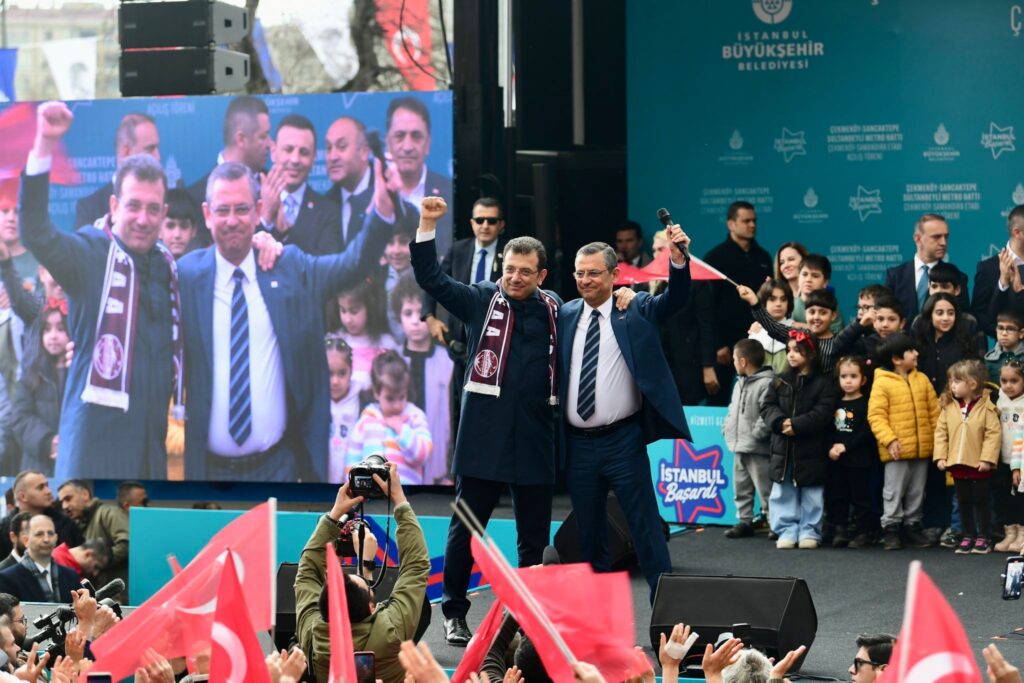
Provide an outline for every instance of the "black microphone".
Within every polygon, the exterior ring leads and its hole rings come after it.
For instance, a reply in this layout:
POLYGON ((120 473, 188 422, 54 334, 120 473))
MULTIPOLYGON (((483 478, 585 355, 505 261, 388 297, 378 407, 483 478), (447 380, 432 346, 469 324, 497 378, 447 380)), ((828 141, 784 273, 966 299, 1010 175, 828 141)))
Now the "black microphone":
MULTIPOLYGON (((666 208, 660 208, 657 212, 657 216, 659 220, 667 229, 672 223, 672 217, 666 208)), ((689 255, 688 248, 683 244, 677 244, 677 246, 683 255, 684 260, 689 259, 689 255)))
POLYGON ((96 591, 94 597, 98 603, 108 598, 113 598, 119 595, 125 588, 125 583, 122 579, 116 578, 96 591))
MULTIPOLYGON (((380 161, 382 174, 383 176, 389 164, 386 159, 383 142, 379 131, 375 130, 366 131, 365 138, 368 146, 374 157, 380 161)), ((393 203, 396 217, 396 226, 400 227, 404 217, 405 210, 403 202, 398 192, 389 191, 389 195, 393 203)))

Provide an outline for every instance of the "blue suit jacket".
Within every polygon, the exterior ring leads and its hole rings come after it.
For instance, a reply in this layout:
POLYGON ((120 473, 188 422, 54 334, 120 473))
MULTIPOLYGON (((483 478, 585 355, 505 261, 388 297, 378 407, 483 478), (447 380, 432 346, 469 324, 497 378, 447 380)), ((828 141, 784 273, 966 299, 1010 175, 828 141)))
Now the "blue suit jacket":
MULTIPOLYGON (((690 267, 670 269, 669 287, 661 294, 653 296, 645 292, 639 292, 626 310, 621 312, 613 308, 611 325, 623 358, 643 397, 642 417, 646 441, 651 442, 660 439, 691 439, 690 433, 676 386, 661 345, 659 328, 671 315, 684 307, 688 299, 691 281, 690 267)), ((558 319, 558 328, 560 403, 564 411, 569 385, 569 370, 576 327, 586 306, 581 297, 562 305, 558 319)))
MULTIPOLYGON (((37 578, 30 573, 24 566, 19 563, 0 571, 0 591, 13 595, 23 602, 51 602, 50 598, 44 594, 37 578)), ((72 603, 71 591, 81 588, 76 574, 72 569, 58 564, 58 595, 61 602, 72 603)))
MULTIPOLYGON (((885 286, 889 288, 900 302, 904 310, 905 319, 908 325, 920 312, 918 305, 916 286, 916 274, 914 270, 914 259, 888 269, 886 273, 885 286)), ((970 310, 967 275, 958 271, 959 275, 961 291, 958 300, 960 311, 965 312, 970 310)))
MULTIPOLYGON (((383 222, 374 212, 351 246, 339 255, 311 256, 292 246, 287 246, 270 272, 257 268, 257 279, 278 342, 285 379, 288 416, 286 434, 281 457, 287 457, 290 446, 298 451, 293 453, 299 463, 309 464, 315 480, 326 481, 330 416, 328 376, 324 343, 324 309, 326 300, 343 288, 352 286, 367 274, 379 258, 392 233, 391 226, 383 222)), ((213 361, 213 295, 216 266, 214 246, 185 255, 178 263, 185 333, 187 410, 185 456, 186 479, 207 479, 206 461, 212 393, 213 361)))

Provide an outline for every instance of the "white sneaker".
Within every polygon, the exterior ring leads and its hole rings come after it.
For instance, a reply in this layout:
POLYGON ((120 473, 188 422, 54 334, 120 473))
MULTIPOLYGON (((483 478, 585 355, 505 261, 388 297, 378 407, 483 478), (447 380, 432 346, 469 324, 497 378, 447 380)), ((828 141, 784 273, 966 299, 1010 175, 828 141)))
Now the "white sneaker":
POLYGON ((791 539, 779 538, 776 542, 776 549, 793 549, 797 547, 797 542, 791 539))
POLYGON ((809 538, 800 539, 798 546, 801 549, 815 549, 819 548, 820 544, 817 540, 809 538))

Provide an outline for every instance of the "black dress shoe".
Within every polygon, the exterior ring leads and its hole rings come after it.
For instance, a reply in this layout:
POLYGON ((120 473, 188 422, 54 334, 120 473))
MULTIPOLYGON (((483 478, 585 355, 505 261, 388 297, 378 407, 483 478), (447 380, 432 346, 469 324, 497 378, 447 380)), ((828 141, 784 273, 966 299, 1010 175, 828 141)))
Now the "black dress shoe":
POLYGON ((470 641, 472 634, 464 618, 454 617, 456 618, 445 619, 444 624, 446 641, 450 645, 460 647, 465 647, 470 641))

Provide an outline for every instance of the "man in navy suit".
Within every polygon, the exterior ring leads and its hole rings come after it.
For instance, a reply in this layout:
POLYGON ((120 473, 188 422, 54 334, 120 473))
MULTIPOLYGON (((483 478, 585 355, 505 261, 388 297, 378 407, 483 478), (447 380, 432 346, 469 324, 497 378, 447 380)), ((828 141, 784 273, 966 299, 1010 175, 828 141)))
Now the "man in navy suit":
POLYGON ((44 514, 36 514, 29 520, 28 542, 26 552, 20 563, 0 571, 0 592, 11 594, 23 602, 72 602, 71 591, 79 589, 77 577, 74 571, 53 561, 52 555, 57 543, 57 536, 52 519, 44 514))
POLYGON ((1008 243, 1000 253, 979 261, 975 276, 971 311, 978 321, 983 332, 990 337, 996 337, 996 315, 1007 307, 1013 308, 1019 313, 1024 313, 1024 302, 1011 289, 1012 281, 1017 280, 1012 274, 1014 268, 1021 275, 1024 271, 1024 205, 1018 205, 1010 213, 1007 220, 1008 243), (1005 262, 1002 269, 1001 261, 1005 262))
MULTIPOLYGON (((261 182, 270 148, 272 144, 269 111, 264 101, 257 97, 246 95, 232 99, 226 110, 223 122, 223 148, 218 155, 216 163, 220 164, 227 161, 239 162, 246 166, 257 183, 261 182)), ((209 172, 187 188, 197 206, 205 202, 205 197, 209 172)), ((202 225, 196 238, 196 247, 207 247, 211 242, 209 232, 202 225)))
MULTIPOLYGON (((904 309, 906 321, 911 321, 919 314, 928 295, 928 273, 934 264, 945 258, 948 249, 949 227, 945 218, 937 214, 924 214, 916 222, 913 238, 916 246, 916 252, 913 260, 888 269, 886 273, 885 286, 892 290, 904 309)), ((958 299, 961 312, 969 310, 968 279, 966 275, 959 271, 961 292, 958 299)))
MULTIPOLYGON (((391 100, 387 112, 387 148, 397 168, 401 183, 400 195, 414 206, 419 206, 424 196, 439 196, 447 202, 452 202, 452 183, 448 176, 429 169, 425 163, 430 151, 431 135, 431 121, 429 111, 421 99, 414 96, 406 96, 391 100)), ((438 254, 446 253, 453 239, 451 215, 444 215, 437 224, 436 237, 438 254)))
MULTIPOLYGON (((435 230, 447 207, 442 197, 426 197, 422 202, 416 242, 410 245, 412 264, 418 285, 467 326, 468 357, 475 359, 481 381, 468 384, 462 398, 462 418, 458 430, 452 468, 456 483, 456 498, 465 502, 485 525, 502 493, 510 490, 516 517, 518 560, 519 567, 539 564, 549 539, 555 468, 555 409, 551 373, 556 365, 551 344, 559 300, 555 294, 538 291, 547 273, 544 245, 530 236, 513 239, 505 246, 503 276, 499 286, 488 279, 468 286, 442 273, 435 249, 435 230), (492 343, 499 338, 497 353, 477 347, 492 343), (497 316, 506 321, 503 335, 496 332, 497 316), (486 342, 480 341, 486 327, 486 342), (486 387, 474 386, 490 380, 486 387)), ((473 563, 470 551, 470 533, 457 517, 452 518, 445 552, 442 609, 445 617, 445 632, 447 643, 464 647, 472 637, 465 619, 471 604, 466 595, 473 563)))
POLYGON ((282 243, 295 245, 310 255, 324 255, 342 252, 340 220, 336 206, 309 186, 307 181, 316 155, 316 136, 313 124, 306 117, 296 114, 288 114, 278 125, 275 144, 272 154, 274 163, 265 180, 262 198, 261 223, 282 243))
POLYGON ((372 267, 390 236, 394 210, 387 192, 376 193, 375 207, 359 237, 342 255, 314 257, 287 246, 270 271, 257 271, 251 243, 261 208, 252 177, 241 163, 225 163, 211 172, 203 213, 216 246, 188 254, 179 264, 186 347, 186 384, 189 418, 186 423, 185 466, 187 479, 270 481, 326 480, 330 416, 327 366, 323 346, 325 300, 342 288, 354 285, 372 267))
MULTIPOLYGON (((115 160, 118 167, 125 158, 138 154, 148 154, 160 161, 160 139, 155 120, 149 115, 139 112, 131 112, 122 118, 115 135, 115 160)), ((114 193, 113 176, 110 182, 105 183, 93 193, 78 200, 76 204, 76 227, 90 225, 110 211, 110 198, 114 193)))
MULTIPOLYGON (((325 156, 328 176, 334 185, 324 195, 332 201, 339 217, 341 244, 343 248, 353 241, 364 224, 365 218, 375 191, 375 178, 372 168, 364 123, 355 118, 344 116, 335 120, 328 129, 325 138, 325 156)), ((415 206, 404 200, 397 219, 396 231, 413 235, 418 224, 419 214, 415 206)), ((398 190, 397 178, 388 189, 398 190)))
POLYGON ((600 241, 583 246, 576 254, 574 275, 581 298, 564 304, 558 318, 560 400, 566 427, 567 483, 578 523, 582 557, 600 571, 609 571, 606 504, 609 489, 614 491, 623 509, 634 540, 640 565, 649 583, 652 601, 660 574, 671 571, 671 564, 651 477, 645 444, 661 438, 690 439, 690 435, 673 377, 661 347, 659 326, 686 304, 690 287, 690 272, 683 251, 690 241, 678 226, 670 226, 671 263, 668 289, 657 297, 641 291, 624 312, 613 310, 612 291, 618 272, 616 251, 600 241))

